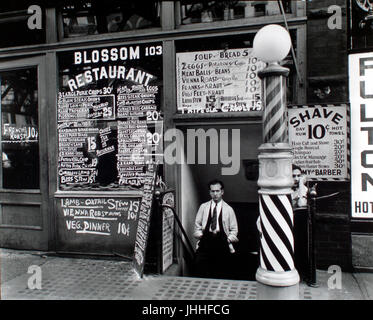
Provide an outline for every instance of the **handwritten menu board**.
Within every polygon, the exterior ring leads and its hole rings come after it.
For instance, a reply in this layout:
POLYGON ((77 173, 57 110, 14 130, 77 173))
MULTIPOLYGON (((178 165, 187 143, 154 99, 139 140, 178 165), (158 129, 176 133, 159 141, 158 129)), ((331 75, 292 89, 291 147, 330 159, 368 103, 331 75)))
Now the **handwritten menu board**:
POLYGON ((127 257, 131 258, 133 254, 137 225, 139 217, 141 198, 137 197, 133 198, 125 197, 62 197, 57 199, 57 236, 59 241, 57 242, 59 251, 71 251, 93 253, 118 253, 127 257))
MULTIPOLYGON (((172 265, 173 261, 173 252, 174 230, 174 215, 171 208, 163 207, 162 210, 162 272, 164 272, 172 265)), ((162 199, 162 204, 168 205, 175 209, 175 197, 173 191, 168 191, 170 192, 165 193, 162 199)))
POLYGON ((328 180, 332 181, 341 180, 346 180, 349 178, 348 147, 349 140, 348 135, 348 123, 347 104, 333 105, 327 105, 292 106, 288 109, 289 129, 289 138, 294 156, 294 163, 300 167, 309 180, 328 180))
POLYGON ((1 142, 15 143, 34 142, 38 142, 38 140, 39 134, 37 125, 26 125, 18 126, 15 124, 3 123, 2 138, 1 142))
POLYGON ((139 211, 138 224, 135 242, 134 253, 134 257, 133 262, 135 271, 142 277, 144 272, 145 258, 147 243, 149 235, 150 222, 152 210, 153 195, 154 191, 156 173, 157 169, 155 164, 151 164, 147 166, 146 175, 142 197, 139 211))
POLYGON ((162 156, 163 118, 161 110, 162 68, 162 45, 158 43, 72 51, 59 55, 60 77, 60 89, 57 102, 58 140, 58 173, 60 190, 127 190, 142 189, 146 177, 146 165, 162 156))
POLYGON ((253 111, 259 111, 262 109, 261 100, 261 82, 257 74, 259 70, 263 69, 265 64, 252 55, 252 49, 244 49, 215 50, 209 51, 189 52, 177 53, 176 57, 177 61, 177 108, 179 112, 184 113, 232 112, 253 111))

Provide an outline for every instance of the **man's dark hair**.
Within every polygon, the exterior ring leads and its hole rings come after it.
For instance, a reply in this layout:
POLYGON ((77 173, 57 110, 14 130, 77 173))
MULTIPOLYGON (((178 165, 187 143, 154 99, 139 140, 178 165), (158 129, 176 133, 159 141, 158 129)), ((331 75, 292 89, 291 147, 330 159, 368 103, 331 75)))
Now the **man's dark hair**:
POLYGON ((222 181, 216 179, 211 181, 208 183, 209 190, 210 190, 212 185, 220 184, 221 188, 221 190, 224 190, 224 185, 222 181))
POLYGON ((302 170, 298 165, 292 164, 292 171, 296 170, 300 170, 300 171, 302 174, 302 170))

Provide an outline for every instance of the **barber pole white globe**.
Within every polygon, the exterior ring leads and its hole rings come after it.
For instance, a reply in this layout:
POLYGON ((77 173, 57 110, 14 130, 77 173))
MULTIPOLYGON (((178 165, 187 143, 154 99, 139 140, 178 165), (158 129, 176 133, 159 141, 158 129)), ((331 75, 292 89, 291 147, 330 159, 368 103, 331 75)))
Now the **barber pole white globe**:
POLYGON ((254 54, 263 61, 268 63, 267 67, 258 73, 262 80, 263 102, 263 143, 259 148, 259 177, 258 181, 259 191, 259 206, 261 233, 260 246, 260 265, 256 274, 257 281, 272 286, 291 286, 299 283, 299 276, 294 264, 293 211, 291 201, 291 188, 293 184, 292 171, 292 161, 293 157, 289 143, 286 103, 286 78, 290 70, 279 66, 277 62, 285 58, 290 49, 291 41, 288 32, 279 25, 270 25, 261 29, 254 38, 254 54))

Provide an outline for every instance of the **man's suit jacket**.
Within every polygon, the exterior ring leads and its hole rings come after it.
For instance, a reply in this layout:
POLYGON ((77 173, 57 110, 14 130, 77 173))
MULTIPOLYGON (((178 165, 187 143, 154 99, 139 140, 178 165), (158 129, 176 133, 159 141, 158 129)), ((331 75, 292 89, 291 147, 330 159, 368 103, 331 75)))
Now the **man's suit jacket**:
MULTIPOLYGON (((227 203, 222 200, 222 210, 221 212, 222 216, 223 228, 226 235, 230 243, 238 242, 237 233, 238 235, 238 229, 236 217, 233 209, 227 203)), ((194 237, 199 240, 202 238, 203 232, 207 224, 208 219, 210 212, 211 200, 202 204, 201 205, 197 213, 196 220, 195 219, 194 237)), ((199 245, 199 241, 197 242, 197 249, 199 245)))

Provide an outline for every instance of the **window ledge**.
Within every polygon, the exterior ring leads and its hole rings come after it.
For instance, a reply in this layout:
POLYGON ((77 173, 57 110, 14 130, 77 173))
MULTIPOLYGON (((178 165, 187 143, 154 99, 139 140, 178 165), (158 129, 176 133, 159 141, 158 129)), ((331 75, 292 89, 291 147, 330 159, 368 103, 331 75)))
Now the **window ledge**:
POLYGON ((104 198, 111 197, 122 198, 124 197, 129 198, 133 198, 140 197, 144 194, 143 193, 142 191, 122 191, 124 190, 118 191, 86 191, 82 190, 70 191, 63 191, 59 190, 54 193, 55 198, 75 197, 79 198, 86 197, 91 197, 104 198))
MULTIPOLYGON (((240 27, 261 26, 270 23, 284 23, 283 15, 274 15, 272 16, 263 16, 237 19, 216 21, 212 22, 197 23, 185 24, 181 24, 176 27, 176 30, 185 31, 203 30, 218 29, 216 28, 222 29, 236 27, 240 27)), ((286 17, 288 24, 306 21, 308 17, 297 17, 293 14, 286 14, 286 17)))
POLYGON ((40 189, 8 189, 2 188, 4 189, 0 189, 0 193, 15 193, 32 194, 41 194, 40 189))

